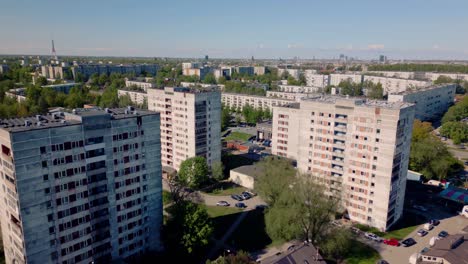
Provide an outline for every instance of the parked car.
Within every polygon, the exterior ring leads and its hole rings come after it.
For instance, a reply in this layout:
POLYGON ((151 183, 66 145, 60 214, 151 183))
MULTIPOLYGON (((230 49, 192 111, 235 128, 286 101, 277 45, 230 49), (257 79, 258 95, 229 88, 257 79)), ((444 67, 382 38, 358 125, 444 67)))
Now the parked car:
POLYGON ((241 192, 243 193, 240 195, 244 200, 248 200, 248 199, 252 198, 249 193, 245 192, 241 192))
POLYGON ((417 205, 413 205, 413 208, 421 211, 425 212, 428 210, 423 206, 417 205))
POLYGON ((220 201, 215 204, 218 206, 226 206, 226 207, 231 205, 226 201, 220 201))
POLYGON ((247 193, 252 197, 256 196, 257 194, 252 191, 245 191, 243 192, 247 193))
POLYGON ((361 230, 360 229, 355 227, 352 227, 350 228, 352 232, 356 234, 360 234, 361 232, 361 230))
POLYGON ((391 238, 392 239, 387 239, 383 240, 383 243, 387 245, 394 246, 399 246, 400 244, 400 243, 397 239, 391 238))
POLYGON ((409 238, 404 240, 400 243, 405 247, 409 247, 417 243, 413 238, 409 238))
POLYGON ((448 232, 444 231, 442 231, 438 234, 438 238, 444 238, 448 236, 448 232))
POLYGON ((419 229, 421 230, 418 230, 417 234, 422 237, 428 234, 429 233, 425 230, 423 229, 419 229))
POLYGON ((245 203, 241 202, 238 203, 237 204, 236 202, 235 207, 240 208, 246 208, 247 206, 245 203))
POLYGON ((378 260, 376 264, 388 264, 390 263, 385 260, 378 260))
POLYGON ((232 197, 231 198, 238 201, 243 201, 244 200, 241 196, 234 194, 230 196, 232 197))
POLYGON ((440 224, 440 221, 436 219, 432 219, 429 221, 429 225, 430 224, 434 226, 436 226, 440 224))
POLYGON ((431 223, 428 223, 424 224, 423 228, 427 231, 429 231, 433 229, 434 227, 431 223))
POLYGON ((364 236, 365 238, 378 242, 382 242, 382 238, 381 238, 376 235, 372 233, 365 233, 364 236))
POLYGON ((258 204, 260 205, 256 205, 255 208, 255 209, 259 210, 263 210, 262 211, 267 208, 268 208, 268 206, 264 204, 258 204))

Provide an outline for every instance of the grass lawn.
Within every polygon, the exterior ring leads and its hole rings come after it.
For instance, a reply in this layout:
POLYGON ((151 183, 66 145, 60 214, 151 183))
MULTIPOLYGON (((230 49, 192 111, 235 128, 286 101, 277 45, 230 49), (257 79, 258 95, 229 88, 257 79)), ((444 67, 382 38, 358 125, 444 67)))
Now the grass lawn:
POLYGON ((208 215, 212 218, 233 214, 239 213, 243 210, 236 208, 232 207, 216 206, 205 206, 206 210, 207 208, 208 215))
POLYGON ((225 182, 221 183, 213 189, 210 190, 206 192, 206 193, 210 195, 221 196, 236 194, 239 194, 246 190, 246 188, 235 184, 230 182, 225 182))
POLYGON ((249 252, 263 249, 267 247, 279 245, 283 243, 283 241, 272 241, 266 232, 263 212, 260 210, 254 210, 249 212, 245 219, 241 223, 231 236, 227 239, 227 243, 231 244, 233 246, 237 249, 247 251, 249 252))
POLYGON ((172 202, 172 197, 170 192, 165 190, 163 190, 162 198, 163 200, 163 205, 164 205, 168 204, 172 202))
POLYGON ((246 133, 235 131, 233 132, 232 132, 224 139, 227 141, 232 140, 236 140, 247 141, 252 135, 246 133))
POLYGON ((370 247, 358 241, 353 241, 353 247, 351 248, 351 252, 349 253, 345 259, 345 263, 350 264, 375 264, 381 257, 377 251, 370 247))
POLYGON ((241 212, 241 210, 236 208, 231 207, 211 206, 205 206, 209 215, 212 220, 214 229, 214 237, 220 240, 227 230, 234 222, 237 218, 241 212))

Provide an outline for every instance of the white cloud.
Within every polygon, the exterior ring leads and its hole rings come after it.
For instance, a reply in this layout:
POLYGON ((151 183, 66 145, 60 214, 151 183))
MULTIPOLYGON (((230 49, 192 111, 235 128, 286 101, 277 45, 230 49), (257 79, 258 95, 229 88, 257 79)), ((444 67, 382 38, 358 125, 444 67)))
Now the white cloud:
POLYGON ((302 48, 303 46, 302 44, 292 43, 290 44, 288 44, 287 47, 289 49, 293 49, 302 48))
POLYGON ((373 50, 381 50, 385 48, 384 44, 369 44, 368 47, 368 49, 373 50))
POLYGON ((266 46, 262 43, 260 44, 259 45, 258 43, 257 48, 262 49, 266 46))
POLYGON ((432 47, 432 49, 438 49, 441 47, 437 44, 434 44, 432 47))

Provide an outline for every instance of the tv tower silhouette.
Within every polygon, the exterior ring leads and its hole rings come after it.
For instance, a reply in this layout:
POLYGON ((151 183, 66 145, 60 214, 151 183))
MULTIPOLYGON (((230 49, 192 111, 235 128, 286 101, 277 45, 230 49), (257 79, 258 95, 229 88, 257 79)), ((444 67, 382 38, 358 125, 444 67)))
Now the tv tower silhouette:
POLYGON ((57 56, 54 44, 54 40, 52 38, 52 55, 55 60, 57 60, 57 56))

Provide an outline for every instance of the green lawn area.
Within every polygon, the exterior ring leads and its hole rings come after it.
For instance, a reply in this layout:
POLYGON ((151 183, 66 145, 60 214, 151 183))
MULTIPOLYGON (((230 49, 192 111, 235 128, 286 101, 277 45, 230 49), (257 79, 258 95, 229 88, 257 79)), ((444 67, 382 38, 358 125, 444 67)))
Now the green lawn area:
POLYGON ((246 188, 235 184, 230 182, 223 182, 218 185, 214 188, 210 190, 206 191, 206 193, 210 195, 221 196, 236 194, 239 194, 246 190, 246 188))
POLYGON ((205 206, 206 210, 207 208, 208 215, 212 218, 233 214, 239 213, 243 210, 236 208, 232 207, 216 206, 205 206))
POLYGON ((246 133, 235 131, 233 132, 231 132, 225 139, 226 141, 231 140, 236 140, 247 141, 252 135, 246 133))
POLYGON ((353 241, 353 245, 351 249, 351 251, 345 259, 345 263, 350 264, 375 264, 381 257, 376 250, 358 241, 353 241))
POLYGON ((162 198, 163 200, 163 205, 164 205, 168 204, 172 202, 172 197, 170 192, 165 190, 163 190, 162 198))
POLYGON ((263 212, 260 210, 254 210, 249 212, 245 219, 241 223, 231 236, 227 239, 227 243, 231 244, 231 245, 240 250, 248 251, 249 252, 264 249, 264 248, 279 245, 285 241, 272 241, 266 232, 263 212))

